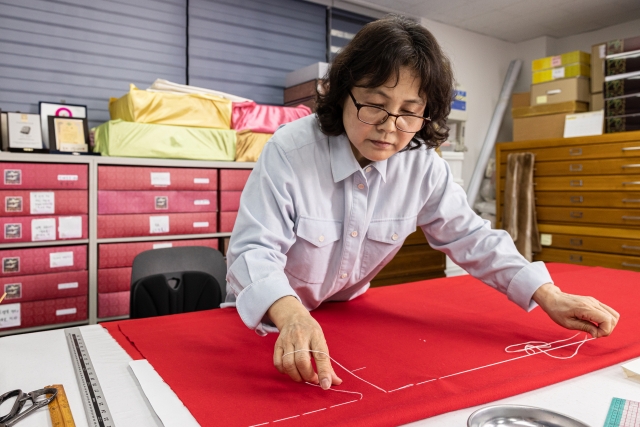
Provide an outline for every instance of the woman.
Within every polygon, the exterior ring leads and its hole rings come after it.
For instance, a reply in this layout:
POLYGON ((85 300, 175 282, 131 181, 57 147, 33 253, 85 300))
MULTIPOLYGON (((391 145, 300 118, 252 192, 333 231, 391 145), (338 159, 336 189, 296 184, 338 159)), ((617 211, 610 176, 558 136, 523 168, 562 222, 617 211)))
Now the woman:
POLYGON ((592 298, 565 294, 555 287, 543 262, 528 263, 517 251, 507 232, 492 229, 469 208, 463 190, 453 182, 448 165, 432 150, 448 137, 446 123, 452 97, 453 77, 451 67, 432 34, 418 24, 396 16, 367 24, 334 59, 323 93, 318 99, 317 114, 291 123, 278 130, 263 151, 242 195, 241 204, 228 251, 228 286, 227 305, 235 305, 244 323, 259 333, 280 332, 274 351, 274 365, 295 380, 318 383, 325 389, 342 382, 331 367, 328 348, 321 327, 308 313, 325 301, 347 301, 364 293, 377 272, 393 258, 407 236, 420 225, 432 247, 442 251, 468 272, 499 291, 527 311, 539 304, 558 325, 591 333, 595 337, 610 335, 618 320, 619 313, 592 298), (311 355, 316 359, 317 374, 312 367, 311 355))

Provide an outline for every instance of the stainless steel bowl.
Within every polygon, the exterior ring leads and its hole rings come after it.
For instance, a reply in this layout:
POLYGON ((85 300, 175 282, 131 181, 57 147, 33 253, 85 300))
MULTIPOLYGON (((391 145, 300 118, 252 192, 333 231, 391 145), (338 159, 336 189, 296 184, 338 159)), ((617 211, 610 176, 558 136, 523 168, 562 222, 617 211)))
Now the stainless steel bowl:
POLYGON ((586 424, 573 418, 546 409, 527 406, 515 405, 496 405, 482 408, 474 412, 469 418, 467 422, 467 427, 591 427, 586 424))

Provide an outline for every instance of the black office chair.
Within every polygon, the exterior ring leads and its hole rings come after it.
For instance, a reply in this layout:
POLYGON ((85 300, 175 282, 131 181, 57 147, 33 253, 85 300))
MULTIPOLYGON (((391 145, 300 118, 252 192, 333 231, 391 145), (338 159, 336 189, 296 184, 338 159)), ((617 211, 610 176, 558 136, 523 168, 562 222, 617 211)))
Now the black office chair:
POLYGON ((219 308, 226 285, 226 263, 221 253, 213 248, 195 246, 193 247, 178 247, 148 250, 137 255, 133 262, 131 282, 130 307, 130 318, 140 318, 219 308))

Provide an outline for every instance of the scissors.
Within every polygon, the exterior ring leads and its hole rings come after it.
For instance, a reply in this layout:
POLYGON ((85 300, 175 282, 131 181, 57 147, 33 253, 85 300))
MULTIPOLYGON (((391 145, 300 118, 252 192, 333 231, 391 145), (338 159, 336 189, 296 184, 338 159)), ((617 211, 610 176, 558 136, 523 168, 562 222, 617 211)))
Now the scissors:
POLYGON ((9 413, 0 417, 0 427, 12 427, 19 421, 38 409, 46 406, 56 397, 58 390, 55 388, 44 388, 27 393, 23 393, 20 389, 10 391, 1 395, 0 396, 0 406, 4 401, 16 396, 16 399, 9 413), (31 401, 31 405, 26 410, 22 411, 24 406, 27 401, 31 401), (52 395, 49 397, 45 396, 48 394, 52 395))

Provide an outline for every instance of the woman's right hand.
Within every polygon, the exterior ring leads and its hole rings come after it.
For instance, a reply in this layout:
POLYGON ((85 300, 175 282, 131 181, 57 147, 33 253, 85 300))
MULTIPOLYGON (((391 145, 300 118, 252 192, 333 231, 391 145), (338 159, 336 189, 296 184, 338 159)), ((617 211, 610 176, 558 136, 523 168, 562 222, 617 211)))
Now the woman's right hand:
POLYGON ((295 297, 287 296, 276 301, 269 309, 267 313, 278 329, 280 333, 275 345, 274 354, 274 364, 280 373, 287 374, 296 382, 306 381, 311 383, 318 384, 324 389, 329 389, 331 385, 338 385, 343 382, 335 373, 332 367, 328 349, 322 329, 317 321, 311 316, 309 312, 295 297), (311 354, 315 360, 318 373, 314 371, 311 361, 311 354), (305 351, 293 352, 297 350, 307 350, 305 351))

